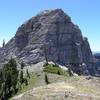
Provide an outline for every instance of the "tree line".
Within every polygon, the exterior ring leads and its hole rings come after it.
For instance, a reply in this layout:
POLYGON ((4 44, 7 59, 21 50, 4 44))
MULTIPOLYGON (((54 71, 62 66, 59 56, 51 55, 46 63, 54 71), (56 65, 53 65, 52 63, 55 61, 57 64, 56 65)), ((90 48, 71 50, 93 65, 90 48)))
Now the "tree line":
MULTIPOLYGON (((27 78, 24 78, 23 73, 24 64, 22 61, 21 65, 21 69, 20 72, 17 68, 17 64, 15 59, 11 58, 8 63, 4 65, 2 69, 0 71, 0 100, 8 100, 9 97, 11 97, 17 93, 21 86, 21 84, 25 83, 25 85, 28 85, 27 78)), ((28 71, 28 69, 26 72, 28 77, 30 77, 28 71)))

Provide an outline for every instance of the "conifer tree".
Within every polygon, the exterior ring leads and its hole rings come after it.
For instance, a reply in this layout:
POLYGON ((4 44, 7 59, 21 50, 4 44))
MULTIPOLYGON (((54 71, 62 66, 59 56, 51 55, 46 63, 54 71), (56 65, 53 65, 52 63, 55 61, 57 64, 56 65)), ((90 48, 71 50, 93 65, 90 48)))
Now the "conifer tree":
POLYGON ((22 60, 21 65, 21 67, 22 71, 25 65, 22 60))
POLYGON ((0 99, 3 100, 7 100, 11 95, 16 93, 16 87, 18 79, 18 74, 17 65, 16 61, 12 58, 11 58, 8 63, 4 65, 2 71, 0 73, 0 80, 2 77, 2 81, 0 81, 1 82, 0 91, 0 99))
POLYGON ((20 77, 20 83, 22 84, 24 81, 23 72, 24 64, 25 63, 21 62, 21 66, 20 77))
POLYGON ((60 71, 58 70, 57 74, 60 75, 61 75, 60 71))
POLYGON ((5 46, 5 40, 3 40, 2 48, 3 47, 5 46))
POLYGON ((45 80, 46 84, 49 84, 48 78, 46 73, 45 75, 45 80))
POLYGON ((10 59, 9 64, 11 68, 11 73, 12 77, 11 75, 12 86, 15 93, 16 91, 16 87, 18 79, 18 75, 17 64, 15 60, 16 59, 11 58, 11 61, 10 59))
POLYGON ((27 68, 26 73, 28 78, 30 78, 30 75, 27 68))
POLYGON ((28 83, 27 78, 24 78, 24 82, 27 87, 28 83))

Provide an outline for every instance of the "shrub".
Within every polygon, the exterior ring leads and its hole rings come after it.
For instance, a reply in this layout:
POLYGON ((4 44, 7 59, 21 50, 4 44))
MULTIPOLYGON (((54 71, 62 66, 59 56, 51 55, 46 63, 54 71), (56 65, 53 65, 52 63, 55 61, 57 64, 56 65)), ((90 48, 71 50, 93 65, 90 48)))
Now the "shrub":
POLYGON ((48 65, 44 67, 43 71, 46 72, 55 74, 68 76, 68 72, 67 72, 63 70, 59 67, 56 66, 56 68, 54 64, 48 64, 48 65))

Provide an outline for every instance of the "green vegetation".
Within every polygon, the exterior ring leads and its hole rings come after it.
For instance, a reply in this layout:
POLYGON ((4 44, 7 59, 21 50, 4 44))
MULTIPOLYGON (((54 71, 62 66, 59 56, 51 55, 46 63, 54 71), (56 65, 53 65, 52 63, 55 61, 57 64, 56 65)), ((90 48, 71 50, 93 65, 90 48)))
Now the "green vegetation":
POLYGON ((28 85, 22 84, 20 85, 19 90, 18 90, 16 95, 20 94, 21 93, 25 92, 31 89, 36 86, 36 85, 38 78, 36 75, 32 74, 30 74, 30 78, 27 78, 28 85))
POLYGON ((0 72, 0 100, 6 100, 11 96, 15 94, 16 94, 17 90, 17 86, 16 88, 18 79, 18 73, 16 61, 12 58, 11 58, 7 64, 5 64, 3 68, 0 72))
POLYGON ((23 84, 25 80, 26 83, 24 76, 23 77, 23 73, 24 63, 22 61, 21 66, 21 70, 19 74, 19 80, 21 84, 23 84))
POLYGON ((26 72, 27 78, 30 78, 30 75, 27 68, 26 72))
POLYGON ((56 64, 47 64, 49 65, 44 64, 44 68, 43 71, 49 73, 57 74, 60 75, 69 76, 68 71, 66 71, 62 69, 56 64))
POLYGON ((42 66, 44 66, 43 73, 39 73, 37 74, 33 73, 29 73, 27 69, 26 71, 26 75, 28 83, 27 87, 25 84, 21 84, 21 89, 18 90, 17 95, 21 93, 25 92, 35 87, 40 86, 43 84, 46 84, 44 83, 48 84, 59 81, 66 80, 67 77, 66 76, 70 77, 69 76, 68 71, 65 71, 60 68, 59 67, 57 64, 51 64, 47 63, 49 64, 46 63, 42 66))
POLYGON ((26 78, 25 75, 23 73, 24 64, 22 61, 21 65, 21 69, 19 72, 17 68, 17 64, 15 60, 16 59, 11 58, 8 63, 4 65, 2 69, 0 71, 0 100, 8 100, 8 98, 12 97, 14 95, 20 90, 21 90, 23 85, 26 85, 27 87, 28 83, 27 77, 30 78, 28 77, 30 76, 28 72, 27 73, 28 75, 27 76, 26 78))
POLYGON ((60 68, 57 64, 50 64, 48 63, 44 64, 44 67, 43 72, 37 74, 35 73, 29 73, 27 68, 25 73, 23 69, 25 65, 22 61, 20 70, 17 70, 17 64, 16 62, 12 57, 7 64, 6 63, 1 71, 0 69, 0 100, 7 100, 11 97, 27 91, 33 88, 34 87, 40 86, 46 84, 52 83, 60 80, 65 80, 66 76, 70 76, 69 75, 68 71, 65 71, 60 68))

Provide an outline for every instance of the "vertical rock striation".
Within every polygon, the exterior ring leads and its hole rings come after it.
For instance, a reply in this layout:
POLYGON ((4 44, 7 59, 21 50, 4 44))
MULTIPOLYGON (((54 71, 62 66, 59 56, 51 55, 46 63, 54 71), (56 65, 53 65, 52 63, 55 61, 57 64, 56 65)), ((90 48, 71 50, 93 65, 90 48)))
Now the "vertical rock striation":
POLYGON ((83 38, 82 34, 78 26, 73 24, 70 17, 64 13, 61 9, 56 9, 54 10, 47 10, 40 13, 37 16, 33 17, 29 20, 20 26, 17 31, 14 37, 6 44, 4 48, 0 49, 0 59, 1 57, 0 62, 1 64, 8 60, 11 56, 13 56, 20 61, 22 60, 27 64, 31 64, 39 62, 44 60, 45 59, 44 54, 44 47, 46 50, 48 60, 56 62, 62 64, 67 65, 71 65, 71 69, 75 72, 80 74, 89 74, 90 70, 94 69, 93 68, 93 59, 92 54, 87 38, 83 38))

